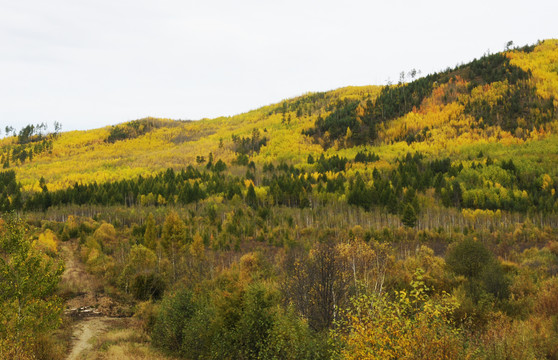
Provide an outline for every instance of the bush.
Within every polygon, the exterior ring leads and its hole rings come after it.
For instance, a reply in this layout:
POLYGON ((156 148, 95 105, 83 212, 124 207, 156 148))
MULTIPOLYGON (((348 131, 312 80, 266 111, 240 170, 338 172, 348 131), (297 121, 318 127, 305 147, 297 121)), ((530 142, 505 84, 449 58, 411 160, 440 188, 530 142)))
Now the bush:
POLYGON ((165 296, 158 311, 152 333, 153 344, 173 354, 192 359, 316 359, 329 358, 326 341, 312 332, 305 321, 301 319, 292 311, 286 312, 279 307, 279 293, 264 282, 255 282, 248 284, 241 282, 234 282, 224 286, 229 290, 217 290, 210 296, 204 299, 194 299, 189 291, 181 290, 170 296, 165 296))
POLYGON ((480 276, 486 264, 492 261, 492 256, 488 249, 480 242, 470 239, 465 239, 451 248, 447 255, 446 262, 451 270, 458 275, 464 276, 467 278, 476 278, 480 276))
POLYGON ((153 273, 147 274, 139 274, 134 277, 131 284, 131 289, 132 293, 136 299, 141 300, 147 300, 151 299, 155 300, 160 299, 163 294, 166 285, 163 279, 160 275, 153 273))
POLYGON ((492 255, 488 249, 480 242, 470 239, 465 239, 451 248, 447 256, 446 262, 451 270, 457 275, 463 276, 467 279, 463 285, 468 297, 473 301, 476 307, 482 303, 493 303, 495 299, 500 301, 508 299, 510 294, 510 282, 505 275, 501 265, 492 255))
POLYGON ((182 289, 170 296, 164 298, 160 306, 156 319, 152 334, 152 340, 154 345, 167 351, 173 353, 177 353, 181 350, 183 341, 183 331, 189 319, 193 316, 196 311, 196 305, 193 299, 192 293, 188 290, 182 289))
POLYGON ((412 282, 412 288, 411 292, 397 291, 393 300, 386 295, 362 295, 352 299, 353 309, 345 314, 347 319, 335 333, 335 337, 341 342, 341 358, 346 359, 449 359, 466 358, 467 349, 465 339, 458 329, 452 323, 452 317, 457 305, 455 299, 446 294, 439 298, 431 298, 426 294, 429 289, 425 286, 419 271, 415 276, 416 280, 412 282))
POLYGON ((139 322, 141 329, 147 333, 149 333, 154 329, 155 323, 157 319, 156 314, 157 316, 157 306, 151 301, 146 301, 138 304, 134 314, 134 318, 136 318, 139 322))
POLYGON ((259 282, 249 286, 243 291, 237 292, 231 296, 222 297, 217 307, 217 322, 219 330, 215 336, 212 348, 213 358, 259 358, 264 349, 274 322, 274 306, 277 302, 275 294, 259 282))

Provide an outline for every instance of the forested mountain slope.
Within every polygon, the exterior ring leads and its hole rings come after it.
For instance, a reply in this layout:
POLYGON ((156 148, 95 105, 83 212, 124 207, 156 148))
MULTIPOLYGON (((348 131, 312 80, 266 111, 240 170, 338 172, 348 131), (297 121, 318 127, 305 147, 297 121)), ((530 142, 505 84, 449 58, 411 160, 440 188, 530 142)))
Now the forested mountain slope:
MULTIPOLYGON (((439 173, 446 174, 448 169, 431 170, 430 179, 419 190, 435 187, 438 193, 449 182, 459 183, 466 208, 508 209, 507 202, 526 202, 517 209, 524 211, 532 207, 556 210, 553 179, 557 174, 556 107, 558 94, 557 41, 547 40, 538 45, 485 56, 468 64, 389 87, 349 87, 323 93, 308 94, 233 117, 187 122, 148 118, 92 131, 75 131, 58 134, 53 138, 13 136, 2 140, 1 160, 6 170, 13 169, 23 192, 21 203, 35 192, 59 190, 95 183, 99 185, 118 180, 131 180, 152 175, 170 168, 179 171, 189 165, 204 170, 211 159, 224 161, 238 175, 244 172, 238 165, 252 161, 260 168, 267 164, 286 164, 314 178, 313 190, 320 174, 330 170, 333 177, 340 173, 352 179, 357 172, 371 181, 372 169, 384 172, 395 171, 407 155, 426 156, 426 163, 447 158, 460 171, 433 182, 439 173), (318 160, 322 155, 327 162, 333 155, 348 160, 334 168, 308 163, 308 158, 318 160), (353 161, 358 153, 373 153, 378 156, 368 161, 353 161), (550 197, 542 194, 543 188, 549 192, 550 197), (540 196, 544 197, 545 205, 540 204, 540 196)), ((270 187, 262 186, 261 192, 269 193, 270 187)))
POLYGON ((48 332, 62 324, 71 329, 69 318, 60 319, 62 298, 73 305, 84 299, 103 299, 104 304, 90 304, 105 315, 136 313, 129 321, 134 330, 118 329, 97 338, 91 358, 165 358, 165 354, 190 359, 473 359, 558 359, 558 109, 558 40, 546 40, 534 45, 486 55, 467 64, 418 78, 415 70, 403 75, 398 85, 350 87, 319 93, 310 93, 235 116, 194 121, 146 118, 95 130, 47 133, 42 125, 13 130, 0 143, 0 286, 23 290, 0 294, 0 357, 54 358, 68 352, 62 336, 48 332), (89 273, 86 287, 66 273, 58 287, 64 256, 80 271, 89 273), (27 280, 30 274, 44 285, 39 293, 27 280))

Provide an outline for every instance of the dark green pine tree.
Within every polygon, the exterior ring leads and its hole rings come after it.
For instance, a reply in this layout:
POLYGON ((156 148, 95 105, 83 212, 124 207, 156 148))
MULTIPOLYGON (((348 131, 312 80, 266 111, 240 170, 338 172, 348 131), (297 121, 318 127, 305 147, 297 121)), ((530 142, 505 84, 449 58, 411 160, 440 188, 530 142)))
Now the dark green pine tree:
POLYGON ((250 184, 249 188, 248 188, 245 200, 248 205, 255 209, 258 207, 257 198, 253 184, 250 184))
POLYGON ((411 228, 416 226, 417 218, 414 207, 410 204, 407 204, 402 215, 401 222, 407 227, 411 228))

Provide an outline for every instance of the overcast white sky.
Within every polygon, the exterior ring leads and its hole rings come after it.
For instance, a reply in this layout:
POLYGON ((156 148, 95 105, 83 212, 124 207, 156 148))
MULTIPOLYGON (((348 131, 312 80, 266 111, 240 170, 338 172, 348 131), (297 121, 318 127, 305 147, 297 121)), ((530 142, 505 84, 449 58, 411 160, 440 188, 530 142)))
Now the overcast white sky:
POLYGON ((401 70, 420 69, 425 74, 480 57, 488 50, 495 52, 502 50, 510 39, 517 45, 531 44, 541 39, 558 37, 558 0, 505 1, 473 0, 457 2, 449 1, 387 0, 383 1, 237 0, 210 1, 136 0, 71 0, 0 0, 0 137, 7 124, 19 128, 27 124, 62 122, 63 130, 94 128, 148 116, 188 119, 233 115, 311 91, 324 91, 348 85, 385 84, 388 78, 395 82, 401 70))

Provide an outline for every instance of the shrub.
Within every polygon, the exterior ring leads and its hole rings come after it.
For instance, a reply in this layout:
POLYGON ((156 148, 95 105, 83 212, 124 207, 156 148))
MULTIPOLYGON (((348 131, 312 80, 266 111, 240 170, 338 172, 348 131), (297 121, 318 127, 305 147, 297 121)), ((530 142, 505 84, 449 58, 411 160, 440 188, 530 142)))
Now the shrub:
POLYGON ((164 298, 160 306, 155 322, 154 328, 152 334, 152 340, 154 345, 172 353, 177 353, 181 350, 183 341, 183 331, 187 322, 194 314, 196 310, 196 305, 193 299, 193 294, 188 290, 182 289, 169 296, 164 298))

